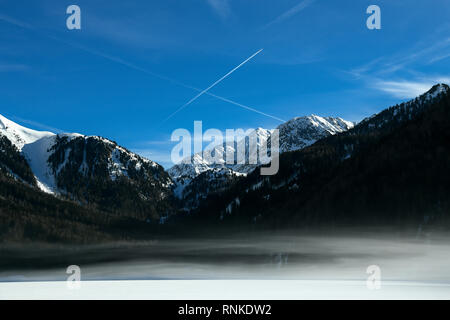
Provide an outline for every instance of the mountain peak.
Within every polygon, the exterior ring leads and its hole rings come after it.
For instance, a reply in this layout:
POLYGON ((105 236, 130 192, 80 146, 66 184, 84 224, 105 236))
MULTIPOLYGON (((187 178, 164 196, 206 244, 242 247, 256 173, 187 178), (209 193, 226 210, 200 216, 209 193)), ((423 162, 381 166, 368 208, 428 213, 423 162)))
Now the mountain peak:
POLYGON ((442 93, 446 93, 449 92, 450 88, 447 84, 441 83, 434 85, 429 91, 424 94, 426 96, 433 98, 442 93))
POLYGON ((33 130, 22 126, 0 115, 0 137, 4 136, 15 146, 27 162, 27 164, 35 178, 37 187, 46 193, 64 195, 75 198, 85 196, 73 188, 87 188, 90 178, 102 180, 104 184, 115 183, 120 180, 125 184, 129 182, 134 185, 140 185, 143 189, 136 188, 137 195, 144 199, 148 198, 148 193, 152 193, 152 199, 169 196, 172 182, 169 177, 157 163, 142 157, 118 145, 114 141, 98 136, 88 136, 76 133, 61 133, 57 134, 50 132, 33 130), (75 186, 70 181, 79 181, 75 186), (156 190, 162 191, 159 194, 156 190))
MULTIPOLYGON (((176 184, 176 192, 177 197, 185 199, 190 196, 195 197, 193 203, 210 192, 216 192, 216 188, 221 188, 226 184, 225 180, 233 180, 235 177, 244 176, 256 169, 259 164, 265 164, 265 160, 259 159, 257 164, 228 164, 223 161, 218 163, 211 157, 207 154, 198 153, 191 156, 185 161, 172 167, 168 170, 169 174, 176 184), (220 182, 216 186, 214 181, 220 175, 220 182), (200 189, 206 186, 206 190, 200 189)), ((354 126, 353 122, 346 121, 340 118, 328 117, 321 117, 317 115, 312 115, 294 118, 278 126, 279 134, 279 149, 281 153, 289 151, 299 150, 312 144, 318 140, 338 133, 346 131, 354 126)), ((245 148, 245 159, 258 159, 257 150, 248 147, 248 142, 242 136, 240 141, 236 141, 237 147, 232 147, 231 152, 236 155, 237 150, 241 150, 240 146, 245 148)), ((273 130, 258 128, 252 131, 258 138, 258 148, 259 150, 261 141, 270 141, 273 130)), ((214 152, 220 154, 224 154, 224 146, 220 145, 214 148, 214 152)))
POLYGON ((298 150, 310 145, 316 141, 330 135, 332 135, 346 131, 354 127, 354 123, 342 119, 337 117, 323 117, 312 114, 313 115, 293 118, 277 127, 280 131, 280 151, 282 152, 298 150))
POLYGON ((33 130, 22 126, 8 119, 0 114, 0 134, 5 136, 20 150, 27 144, 32 143, 40 139, 45 137, 54 136, 55 134, 51 132, 33 130))

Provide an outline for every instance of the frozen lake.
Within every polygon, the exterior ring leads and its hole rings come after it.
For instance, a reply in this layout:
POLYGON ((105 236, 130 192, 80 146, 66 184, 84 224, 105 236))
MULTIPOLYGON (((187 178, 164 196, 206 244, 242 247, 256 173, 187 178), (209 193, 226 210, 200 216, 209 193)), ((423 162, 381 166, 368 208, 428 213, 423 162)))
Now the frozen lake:
POLYGON ((348 233, 344 236, 329 234, 298 236, 293 234, 275 235, 237 235, 231 238, 160 240, 136 244, 120 244, 78 248, 1 248, 2 260, 0 264, 0 299, 32 298, 87 299, 97 298, 126 299, 321 299, 347 298, 358 299, 450 299, 450 237, 437 234, 418 237, 401 235, 393 236, 378 232, 365 233, 348 233), (69 289, 66 282, 67 277, 66 270, 69 265, 78 265, 81 271, 81 282, 79 289, 69 289), (377 278, 367 273, 368 266, 376 266, 380 272, 377 278), (372 281, 366 282, 370 276, 372 281))

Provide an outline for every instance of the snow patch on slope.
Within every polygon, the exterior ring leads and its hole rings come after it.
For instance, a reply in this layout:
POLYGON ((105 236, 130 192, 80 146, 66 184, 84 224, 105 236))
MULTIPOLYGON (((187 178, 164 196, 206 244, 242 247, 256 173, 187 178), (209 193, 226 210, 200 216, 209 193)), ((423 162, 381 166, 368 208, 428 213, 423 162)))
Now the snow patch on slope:
POLYGON ((44 192, 53 194, 57 193, 55 178, 48 164, 47 160, 51 153, 50 148, 54 145, 56 136, 48 136, 35 141, 35 142, 30 143, 23 146, 22 152, 26 158, 29 164, 31 169, 34 174, 37 181, 38 187, 44 192))

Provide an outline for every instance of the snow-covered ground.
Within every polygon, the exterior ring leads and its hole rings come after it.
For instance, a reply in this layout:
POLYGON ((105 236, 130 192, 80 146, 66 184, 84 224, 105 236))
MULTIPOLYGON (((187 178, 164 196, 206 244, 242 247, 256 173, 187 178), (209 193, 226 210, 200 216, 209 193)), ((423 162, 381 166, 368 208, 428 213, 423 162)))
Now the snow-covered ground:
POLYGON ((30 299, 63 300, 115 300, 119 299, 128 300, 269 300, 350 299, 354 300, 405 299, 421 299, 446 300, 450 299, 450 284, 444 284, 397 281, 384 281, 381 290, 368 290, 364 281, 326 280, 136 280, 121 280, 119 281, 94 281, 82 282, 79 289, 69 289, 65 282, 40 282, 0 283, 0 300, 26 300, 30 299))

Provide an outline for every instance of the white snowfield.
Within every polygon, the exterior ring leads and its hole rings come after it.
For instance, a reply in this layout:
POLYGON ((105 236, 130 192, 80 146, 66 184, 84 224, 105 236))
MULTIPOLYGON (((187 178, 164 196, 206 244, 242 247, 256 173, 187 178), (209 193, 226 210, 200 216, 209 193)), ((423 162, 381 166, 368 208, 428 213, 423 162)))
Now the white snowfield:
POLYGON ((55 141, 55 136, 48 136, 50 137, 45 137, 34 142, 27 144, 23 147, 22 152, 25 156, 36 179, 39 187, 42 191, 49 193, 56 193, 56 187, 55 178, 48 165, 47 161, 51 153, 50 153, 49 149, 54 145, 55 141))
POLYGON ((79 288, 70 289, 66 282, 55 281, 47 282, 14 282, 0 283, 0 300, 400 300, 450 300, 450 284, 396 281, 384 281, 382 290, 369 290, 366 286, 366 280, 357 280, 119 280, 115 281, 82 281, 79 288))

